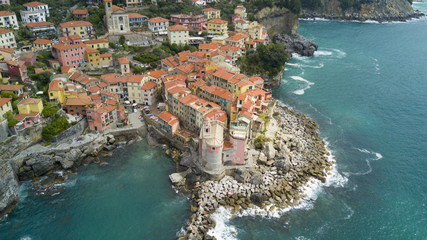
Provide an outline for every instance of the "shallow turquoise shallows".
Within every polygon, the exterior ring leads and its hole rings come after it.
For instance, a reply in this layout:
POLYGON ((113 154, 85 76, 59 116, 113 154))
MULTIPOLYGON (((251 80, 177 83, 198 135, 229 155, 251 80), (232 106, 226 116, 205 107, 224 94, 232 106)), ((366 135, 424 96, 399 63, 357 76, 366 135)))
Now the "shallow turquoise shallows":
MULTIPOLYGON (((338 172, 345 180, 343 186, 332 185, 317 192, 317 200, 303 208, 288 211, 280 218, 244 217, 222 222, 219 216, 215 234, 239 239, 427 239, 427 18, 404 23, 365 23, 330 21, 301 21, 300 33, 316 42, 320 47, 314 57, 294 57, 287 66, 282 85, 272 93, 280 101, 311 117, 320 124, 320 133, 327 141, 337 163, 338 172)), ((0 239, 173 239, 188 218, 189 210, 187 196, 176 194, 169 184, 168 175, 174 171, 174 164, 158 149, 152 149, 141 141, 118 152, 106 160, 111 164, 104 167, 93 165, 80 168, 78 174, 65 184, 65 190, 52 197, 36 196, 28 183, 24 183, 21 190, 22 197, 15 211, 0 223, 0 239)), ((416 3, 415 7, 427 12, 427 3, 416 3)))

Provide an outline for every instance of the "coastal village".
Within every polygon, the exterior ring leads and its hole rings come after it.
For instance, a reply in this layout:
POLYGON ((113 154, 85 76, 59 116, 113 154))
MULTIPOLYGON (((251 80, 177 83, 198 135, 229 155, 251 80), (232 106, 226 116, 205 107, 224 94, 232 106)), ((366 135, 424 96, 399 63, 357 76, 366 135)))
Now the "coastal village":
MULTIPOLYGON (((191 216, 184 232, 178 237, 193 239, 210 239, 208 232, 214 225, 208 214, 220 206, 231 207, 235 213, 265 202, 284 207, 297 203, 300 187, 312 176, 325 181, 325 172, 332 164, 327 157, 328 153, 316 131, 319 126, 305 116, 278 104, 262 76, 241 74, 239 59, 248 53, 272 42, 266 27, 256 21, 250 21, 246 7, 237 4, 229 21, 222 18, 222 11, 214 8, 215 0, 191 0, 191 4, 200 10, 200 14, 171 14, 168 19, 161 16, 147 17, 136 12, 148 4, 140 0, 127 0, 119 5, 114 5, 112 0, 87 0, 82 6, 71 9, 58 24, 50 22, 52 8, 46 3, 36 1, 25 3, 19 12, 0 11, 0 107, 0 142, 9 143, 36 134, 40 136, 36 152, 14 152, 19 160, 18 175, 20 179, 30 179, 44 175, 57 163, 65 170, 77 165, 74 163, 100 149, 113 149, 117 132, 128 133, 143 127, 148 130, 147 141, 163 143, 167 154, 180 163, 179 172, 169 176, 173 184, 179 189, 192 191, 191 216), (67 159, 54 151, 59 148, 63 151, 64 146, 68 146, 67 159), (36 159, 49 159, 49 165, 40 166, 36 159), (90 16, 105 11, 103 16, 90 16)), ((157 1, 151 1, 149 5, 156 5, 157 1)), ((172 4, 183 4, 181 0, 172 4)), ((0 4, 10 4, 7 0, 0 4)))

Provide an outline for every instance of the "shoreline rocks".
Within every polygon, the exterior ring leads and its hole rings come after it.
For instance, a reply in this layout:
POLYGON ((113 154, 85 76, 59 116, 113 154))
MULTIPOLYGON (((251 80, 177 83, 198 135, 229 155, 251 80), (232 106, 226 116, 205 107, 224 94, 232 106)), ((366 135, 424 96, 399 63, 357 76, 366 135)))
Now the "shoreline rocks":
POLYGON ((317 51, 318 47, 318 45, 314 42, 305 38, 302 36, 298 34, 291 34, 293 35, 285 34, 277 34, 276 36, 275 34, 276 41, 285 45, 287 49, 290 54, 295 53, 296 53, 303 56, 313 56, 315 51, 317 51))
MULTIPOLYGON (((191 205, 190 209, 193 213, 189 219, 183 232, 179 234, 178 239, 212 239, 208 232, 214 228, 215 224, 210 215, 216 211, 221 206, 229 210, 236 215, 248 209, 262 209, 269 214, 278 209, 282 209, 299 204, 303 194, 300 189, 313 178, 318 179, 322 182, 326 182, 326 176, 333 163, 328 160, 328 153, 322 140, 317 132, 319 125, 306 116, 284 106, 278 106, 274 116, 279 126, 274 138, 264 144, 263 149, 254 152, 257 164, 251 169, 239 169, 229 170, 226 175, 220 179, 212 179, 207 174, 193 172, 189 173, 185 179, 185 183, 177 184, 175 188, 191 192, 191 205)), ((251 145, 251 149, 256 148, 251 145)))

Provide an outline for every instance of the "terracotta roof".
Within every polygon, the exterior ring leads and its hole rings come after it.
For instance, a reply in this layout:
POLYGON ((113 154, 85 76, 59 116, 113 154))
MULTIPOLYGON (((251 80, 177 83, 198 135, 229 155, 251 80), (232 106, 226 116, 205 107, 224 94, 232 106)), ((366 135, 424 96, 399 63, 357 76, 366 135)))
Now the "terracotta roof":
POLYGON ((168 82, 167 81, 164 85, 164 88, 167 90, 169 90, 174 87, 186 87, 186 85, 184 81, 177 80, 173 80, 168 82))
POLYGON ((103 43, 107 43, 109 42, 108 39, 104 38, 99 38, 101 39, 95 39, 87 40, 82 43, 86 44, 90 44, 103 43))
POLYGON ((63 87, 62 89, 59 85, 60 82, 63 82, 60 80, 53 80, 49 85, 49 87, 48 92, 53 91, 60 91, 65 89, 63 87))
POLYGON ((128 12, 126 10, 115 5, 112 6, 112 11, 113 13, 120 10, 126 12, 128 12))
POLYGON ((42 39, 38 38, 32 43, 37 44, 43 45, 48 44, 52 44, 52 41, 47 39, 42 39))
POLYGON ((12 98, 0 98, 0 106, 2 106, 6 104, 8 102, 12 100, 12 98))
POLYGON ((208 22, 208 23, 221 24, 227 24, 228 22, 228 21, 220 19, 213 19, 209 21, 208 22))
POLYGON ((188 28, 182 25, 172 25, 174 26, 169 26, 168 29, 170 31, 188 31, 188 28))
POLYGON ((25 99, 19 102, 18 105, 36 104, 38 104, 41 100, 42 99, 32 98, 28 98, 26 99, 25 99))
POLYGON ((70 22, 65 22, 60 24, 60 27, 69 27, 86 26, 92 26, 92 23, 91 23, 87 21, 68 21, 70 22))
POLYGON ((118 58, 119 63, 120 65, 125 64, 129 64, 129 62, 128 58, 124 57, 120 57, 122 58, 118 58))
POLYGON ((171 113, 167 111, 164 111, 162 112, 157 116, 161 119, 167 123, 171 125, 175 123, 177 121, 173 121, 179 119, 176 116, 171 113))
POLYGON ((25 6, 31 7, 32 8, 40 6, 47 5, 46 3, 42 3, 37 1, 32 1, 34 2, 31 2, 23 4, 25 6))
POLYGON ((5 16, 16 15, 16 14, 11 12, 5 11, 0 11, 0 16, 5 16))
POLYGON ((254 83, 258 81, 260 81, 264 82, 263 78, 256 76, 252 76, 254 77, 250 77, 249 80, 254 83))
POLYGON ((82 47, 86 48, 87 47, 86 45, 82 43, 75 44, 71 44, 57 43, 59 44, 55 44, 51 47, 61 50, 70 49, 75 48, 82 47))
POLYGON ((101 58, 112 57, 112 53, 103 53, 105 54, 100 54, 100 56, 101 58))
POLYGON ((175 67, 179 65, 178 62, 176 62, 173 56, 172 56, 165 58, 161 60, 164 63, 170 67, 175 67))
POLYGON ((31 22, 26 24, 27 27, 31 28, 35 27, 48 26, 52 26, 55 24, 45 21, 43 22, 31 22))
POLYGON ((53 69, 49 69, 35 68, 34 71, 35 69, 35 74, 41 73, 44 72, 49 72, 54 73, 54 70, 53 69))
POLYGON ((105 87, 106 87, 110 86, 106 83, 104 82, 102 82, 98 84, 98 87, 102 88, 101 89, 105 87))
POLYGON ((13 54, 14 53, 16 49, 14 48, 0 48, 0 52, 6 52, 10 54, 13 54))
POLYGON ((13 31, 4 28, 0 28, 0 35, 12 32, 13 31))
POLYGON ((158 78, 157 79, 162 77, 162 75, 167 74, 167 71, 163 69, 159 69, 161 70, 157 70, 151 71, 150 70, 149 75, 154 78, 158 78))
POLYGON ((249 85, 253 85, 253 83, 249 81, 243 80, 238 82, 237 83, 236 85, 240 87, 246 86, 249 85))
POLYGON ((86 47, 86 52, 90 54, 91 53, 99 53, 99 50, 93 48, 89 46, 86 47))
POLYGON ((0 91, 16 91, 21 89, 25 86, 23 85, 0 85, 0 91))
POLYGON ((136 13, 128 13, 129 18, 139 18, 144 17, 140 14, 136 13))
POLYGON ((61 72, 64 73, 68 73, 71 68, 72 67, 66 66, 61 66, 61 72))
POLYGON ((153 23, 164 22, 168 22, 168 19, 167 19, 160 17, 154 17, 156 18, 152 18, 148 20, 148 22, 153 23))
POLYGON ((235 35, 230 37, 224 40, 229 41, 240 41, 245 39, 246 38, 240 35, 241 34, 237 34, 235 35))
POLYGON ((210 43, 208 44, 200 44, 199 46, 199 50, 205 49, 210 50, 214 50, 220 48, 221 44, 210 43))
POLYGON ((208 8, 201 10, 205 12, 208 11, 220 11, 220 10, 213 8, 208 8))
POLYGON ((12 118, 15 120, 22 121, 26 119, 28 117, 34 117, 40 114, 39 112, 31 112, 33 113, 25 114, 18 114, 14 116, 16 117, 12 118))
POLYGON ((64 105, 71 106, 77 106, 90 105, 92 102, 91 98, 89 96, 85 96, 81 95, 77 98, 71 98, 67 99, 66 104, 64 105))
POLYGON ((86 15, 88 14, 88 10, 84 9, 76 9, 74 10, 73 11, 73 15, 86 15))
POLYGON ((105 103, 108 105, 114 106, 118 103, 115 101, 110 99, 106 99, 105 103))
POLYGON ((142 86, 142 90, 149 90, 154 88, 158 85, 156 83, 149 81, 147 82, 142 86))

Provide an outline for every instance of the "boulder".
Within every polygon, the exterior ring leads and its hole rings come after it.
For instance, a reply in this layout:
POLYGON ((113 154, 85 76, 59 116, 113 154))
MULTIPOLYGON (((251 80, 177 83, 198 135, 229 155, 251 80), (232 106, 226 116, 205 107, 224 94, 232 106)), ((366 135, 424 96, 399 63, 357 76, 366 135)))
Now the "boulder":
POLYGON ((270 160, 274 158, 276 154, 276 149, 274 147, 272 142, 267 142, 264 147, 264 152, 268 160, 270 160))
POLYGON ((267 158, 266 155, 262 152, 261 152, 258 157, 258 160, 256 160, 260 163, 265 164, 267 162, 267 158))
POLYGON ((26 161, 25 164, 32 167, 35 176, 40 176, 46 173, 52 169, 53 169, 54 164, 55 162, 54 158, 50 155, 36 155, 31 159, 26 161))
POLYGON ((259 185, 263 183, 263 175, 259 172, 255 172, 252 176, 250 182, 250 183, 255 185, 259 185))
POLYGON ((278 169, 284 172, 285 172, 289 171, 291 164, 290 160, 288 155, 284 155, 284 156, 276 160, 274 164, 277 168, 278 169))

